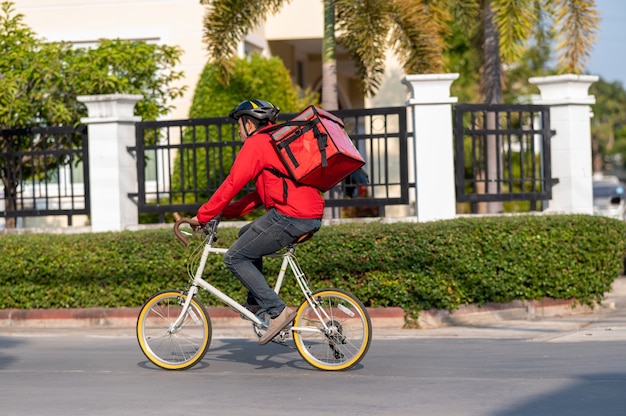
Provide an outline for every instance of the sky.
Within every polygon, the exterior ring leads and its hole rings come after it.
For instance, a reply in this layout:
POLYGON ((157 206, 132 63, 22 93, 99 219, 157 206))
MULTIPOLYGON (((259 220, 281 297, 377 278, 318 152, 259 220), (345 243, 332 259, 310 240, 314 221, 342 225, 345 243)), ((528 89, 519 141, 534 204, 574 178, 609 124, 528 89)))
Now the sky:
POLYGON ((598 39, 590 56, 585 72, 594 75, 598 75, 608 82, 619 81, 626 88, 626 0, 596 0, 596 5, 600 13, 601 21, 598 39))

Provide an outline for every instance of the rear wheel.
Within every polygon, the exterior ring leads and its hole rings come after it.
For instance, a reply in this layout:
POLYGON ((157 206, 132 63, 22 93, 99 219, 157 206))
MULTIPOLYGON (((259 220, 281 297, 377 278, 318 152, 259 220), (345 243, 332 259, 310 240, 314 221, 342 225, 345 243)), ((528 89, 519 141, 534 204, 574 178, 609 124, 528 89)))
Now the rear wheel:
POLYGON ((140 348, 146 357, 154 364, 162 368, 171 370, 186 369, 198 363, 205 355, 210 345, 212 330, 209 316, 205 308, 196 298, 192 298, 189 309, 180 325, 176 329, 172 326, 180 314, 187 295, 177 291, 165 291, 153 295, 141 308, 137 322, 136 331, 140 348))
POLYGON ((315 308, 306 301, 299 307, 294 321, 293 334, 295 345, 301 356, 312 366, 324 370, 342 370, 350 368, 357 364, 367 353, 371 340, 372 335, 371 320, 362 302, 349 292, 339 289, 322 289, 313 294, 315 308))

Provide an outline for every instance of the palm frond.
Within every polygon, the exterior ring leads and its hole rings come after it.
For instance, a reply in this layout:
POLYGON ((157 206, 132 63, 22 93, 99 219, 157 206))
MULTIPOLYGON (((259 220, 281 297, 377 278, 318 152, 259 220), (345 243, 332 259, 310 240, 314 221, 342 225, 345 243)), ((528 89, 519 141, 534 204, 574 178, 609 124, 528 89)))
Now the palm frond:
POLYGON ((443 51, 444 47, 443 36, 445 24, 441 19, 448 15, 436 8, 425 6, 421 1, 413 0, 394 0, 393 5, 393 24, 391 32, 391 38, 393 42, 392 48, 407 73, 436 73, 441 71, 443 67, 443 51))
POLYGON ((556 0, 556 7, 557 13, 555 22, 559 31, 561 41, 557 45, 557 50, 559 53, 559 60, 558 71, 561 73, 582 73, 596 39, 596 35, 599 28, 600 19, 598 10, 595 7, 595 1, 591 0, 556 0))
POLYGON ((495 14, 495 23, 498 29, 500 54, 504 62, 513 62, 521 56, 529 39, 530 38, 537 23, 537 13, 534 0, 492 0, 491 4, 495 14))
POLYGON ((345 47, 353 58, 361 84, 362 92, 372 95, 379 88, 385 65, 385 54, 388 45, 389 21, 389 1, 365 0, 360 1, 348 0, 335 0, 337 42, 345 47))
POLYGON ((200 0, 200 3, 207 6, 203 21, 204 29, 203 39, 206 45, 209 56, 219 67, 223 78, 226 83, 234 67, 233 58, 236 54, 237 46, 246 34, 263 22, 268 15, 276 13, 285 4, 291 0, 266 0, 260 1, 238 0, 200 0))
POLYGON ((453 20, 454 24, 459 26, 463 30, 467 32, 474 30, 477 21, 480 21, 481 11, 481 0, 449 1, 443 0, 443 6, 449 8, 450 18, 453 20))

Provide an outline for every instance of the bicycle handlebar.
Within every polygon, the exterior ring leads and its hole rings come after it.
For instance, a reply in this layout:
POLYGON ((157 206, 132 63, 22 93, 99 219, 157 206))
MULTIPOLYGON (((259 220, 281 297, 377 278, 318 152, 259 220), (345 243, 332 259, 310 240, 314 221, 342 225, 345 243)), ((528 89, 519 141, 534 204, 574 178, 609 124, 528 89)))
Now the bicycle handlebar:
POLYGON ((179 213, 174 213, 173 216, 176 221, 174 225, 174 233, 179 240, 186 246, 190 246, 190 243, 186 237, 184 237, 178 227, 182 224, 188 224, 194 228, 203 226, 202 224, 196 220, 186 217, 180 217, 179 213))
POLYGON ((182 217, 177 213, 173 213, 173 216, 176 221, 174 225, 174 233, 179 240, 186 246, 190 246, 190 242, 188 240, 179 229, 181 224, 189 224, 195 232, 202 230, 206 235, 210 235, 213 240, 211 241, 216 241, 216 235, 217 229, 221 215, 218 216, 214 219, 204 224, 194 219, 186 217, 182 217))

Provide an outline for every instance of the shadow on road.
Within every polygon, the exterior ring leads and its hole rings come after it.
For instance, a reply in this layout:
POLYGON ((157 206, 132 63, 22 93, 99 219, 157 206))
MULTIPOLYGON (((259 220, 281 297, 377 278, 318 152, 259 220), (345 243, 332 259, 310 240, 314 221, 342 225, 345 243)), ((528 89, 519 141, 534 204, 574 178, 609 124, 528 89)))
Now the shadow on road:
POLYGON ((10 367, 13 363, 17 361, 16 357, 8 353, 8 350, 12 349, 17 348, 25 342, 23 339, 18 339, 10 337, 0 337, 0 369, 4 370, 10 367))
POLYGON ((504 410, 494 413, 494 416, 558 415, 579 416, 599 415, 608 416, 624 416, 626 406, 626 373, 599 373, 595 374, 583 375, 567 388, 546 393, 542 396, 535 397, 519 403, 513 403, 504 410))

